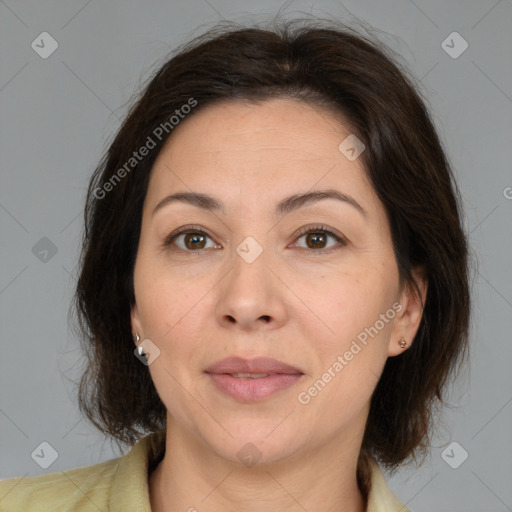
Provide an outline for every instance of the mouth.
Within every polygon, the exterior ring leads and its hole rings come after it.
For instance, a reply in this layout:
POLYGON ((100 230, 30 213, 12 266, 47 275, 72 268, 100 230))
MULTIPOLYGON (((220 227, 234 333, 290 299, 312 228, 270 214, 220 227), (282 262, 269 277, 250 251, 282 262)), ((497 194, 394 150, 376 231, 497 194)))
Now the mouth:
POLYGON ((231 357, 218 362, 207 369, 207 373, 218 390, 240 402, 250 403, 260 401, 288 388, 302 379, 304 373, 299 369, 277 360, 269 358, 259 358, 248 360, 237 357, 231 357))

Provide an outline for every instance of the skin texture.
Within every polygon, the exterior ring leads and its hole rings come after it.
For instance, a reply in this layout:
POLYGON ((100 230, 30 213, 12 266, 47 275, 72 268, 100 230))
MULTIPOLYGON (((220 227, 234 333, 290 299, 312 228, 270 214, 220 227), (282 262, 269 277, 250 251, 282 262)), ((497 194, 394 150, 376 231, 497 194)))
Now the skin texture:
POLYGON ((404 352, 398 343, 403 336, 410 345, 422 318, 419 298, 407 287, 401 288, 387 217, 364 172, 360 158, 350 162, 337 147, 352 132, 337 118, 296 99, 272 99, 256 105, 241 100, 212 105, 196 113, 176 128, 154 164, 144 205, 142 227, 134 274, 136 304, 132 309, 132 330, 159 347, 160 355, 147 367, 168 413, 166 455, 150 478, 150 495, 153 511, 200 509, 259 511, 275 510, 365 511, 364 498, 356 484, 356 467, 371 397, 387 358, 404 352), (250 359, 261 356, 272 357, 300 369, 304 374, 298 383, 258 403, 242 403, 218 391, 204 370, 216 361, 235 355, 250 359), (343 367, 307 405, 297 398, 325 373, 365 328, 371 327, 397 302, 401 310, 343 367), (365 215, 347 203, 328 198, 274 218, 274 206, 286 196, 331 188, 354 198, 365 210, 365 215), (160 200, 175 192, 205 192, 224 202, 225 212, 211 212, 186 203, 172 203, 151 214, 160 200), (250 235, 264 250, 253 263, 247 263, 235 250, 250 235), (182 234, 166 247, 162 244, 174 230, 190 224, 200 227, 208 236, 195 241, 182 234), (318 242, 298 231, 319 224, 348 240, 344 245, 330 235, 318 242), (262 456, 254 467, 246 467, 236 455, 250 441, 262 456))

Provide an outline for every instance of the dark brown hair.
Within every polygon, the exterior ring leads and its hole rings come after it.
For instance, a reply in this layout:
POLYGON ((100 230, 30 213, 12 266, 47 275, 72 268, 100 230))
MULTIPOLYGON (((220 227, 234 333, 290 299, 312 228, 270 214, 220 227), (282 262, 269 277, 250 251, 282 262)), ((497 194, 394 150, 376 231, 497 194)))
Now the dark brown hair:
POLYGON ((360 458, 360 471, 363 476, 369 453, 390 470, 427 451, 436 407, 443 399, 447 379, 467 357, 469 311, 468 258, 467 240, 461 225, 460 199, 451 169, 423 99, 405 67, 397 63, 393 52, 381 43, 341 23, 297 20, 264 28, 244 28, 220 25, 185 45, 159 68, 134 104, 91 179, 85 209, 85 225, 78 283, 74 300, 84 351, 90 357, 79 387, 79 407, 98 428, 121 442, 132 444, 143 434, 165 428, 166 410, 157 393, 147 368, 134 355, 129 310, 134 303, 133 272, 140 234, 143 203, 152 166, 163 144, 172 134, 171 117, 187 111, 190 117, 209 104, 237 99, 258 102, 277 97, 298 98, 341 117, 366 147, 360 158, 376 192, 387 211, 401 283, 415 286, 411 270, 423 267, 429 280, 422 321, 412 346, 400 356, 389 358, 373 395, 360 458), (145 144, 150 136, 156 145, 139 161, 129 160, 145 144), (160 140, 154 135, 156 127, 167 126, 160 140))

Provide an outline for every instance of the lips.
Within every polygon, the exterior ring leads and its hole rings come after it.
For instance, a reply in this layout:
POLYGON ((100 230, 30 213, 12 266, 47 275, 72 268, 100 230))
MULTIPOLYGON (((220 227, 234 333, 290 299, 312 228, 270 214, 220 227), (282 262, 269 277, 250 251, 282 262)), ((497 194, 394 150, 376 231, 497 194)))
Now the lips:
POLYGON ((220 361, 209 367, 206 371, 215 387, 224 394, 241 403, 252 403, 264 400, 295 385, 304 378, 304 374, 299 369, 277 360, 269 358, 259 358, 248 360, 238 357, 231 357, 220 361))
POLYGON ((210 366, 205 373, 214 374, 226 374, 241 378, 261 378, 268 375, 281 374, 287 375, 304 374, 299 369, 275 359, 262 357, 249 360, 238 357, 230 357, 217 362, 210 366))

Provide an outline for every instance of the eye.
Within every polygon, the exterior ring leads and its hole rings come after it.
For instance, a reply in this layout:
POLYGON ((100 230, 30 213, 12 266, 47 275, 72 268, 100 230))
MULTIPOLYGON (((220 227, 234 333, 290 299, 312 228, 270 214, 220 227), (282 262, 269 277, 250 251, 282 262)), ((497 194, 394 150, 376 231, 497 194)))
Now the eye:
POLYGON ((210 248, 220 248, 217 244, 213 243, 213 246, 208 247, 206 244, 206 240, 211 238, 206 232, 199 228, 194 226, 186 226, 173 233, 166 238, 163 245, 166 247, 174 244, 181 250, 187 252, 196 252, 203 249, 210 248))
POLYGON ((317 252, 327 252, 331 251, 333 246, 326 246, 328 239, 332 238, 342 246, 348 245, 346 238, 341 235, 336 234, 324 226, 314 226, 312 227, 307 227, 301 230, 298 235, 298 240, 305 237, 306 246, 301 248, 309 249, 313 249, 317 252))

